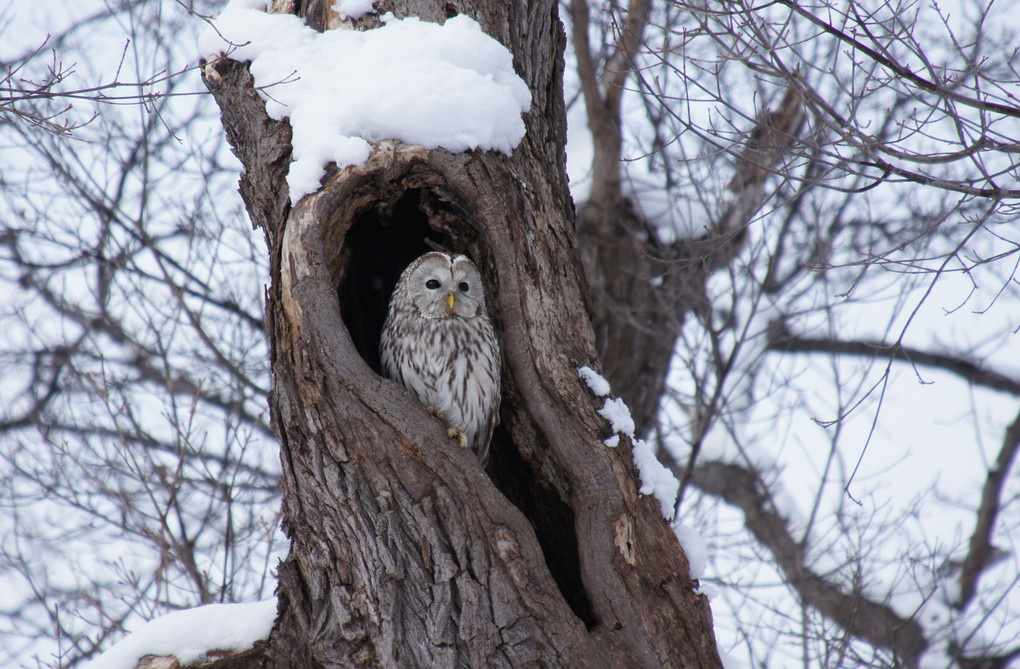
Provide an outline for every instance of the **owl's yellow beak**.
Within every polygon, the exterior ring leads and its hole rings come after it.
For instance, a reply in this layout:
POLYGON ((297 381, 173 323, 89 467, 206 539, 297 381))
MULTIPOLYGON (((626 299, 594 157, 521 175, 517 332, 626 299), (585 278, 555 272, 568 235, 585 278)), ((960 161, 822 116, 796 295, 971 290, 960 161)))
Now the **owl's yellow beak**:
POLYGON ((446 296, 446 301, 451 311, 453 310, 455 299, 455 293, 451 292, 446 296))

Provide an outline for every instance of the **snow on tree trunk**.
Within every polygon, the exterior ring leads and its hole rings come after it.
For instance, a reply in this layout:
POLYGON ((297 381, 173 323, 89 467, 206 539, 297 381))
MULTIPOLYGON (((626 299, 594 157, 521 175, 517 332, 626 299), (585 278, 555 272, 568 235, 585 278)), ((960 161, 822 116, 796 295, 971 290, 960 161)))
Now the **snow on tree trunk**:
MULTIPOLYGON (((576 373, 579 366, 598 367, 564 164, 565 127, 562 90, 564 36, 555 1, 457 4, 514 53, 514 66, 533 94, 525 138, 509 157, 500 153, 430 151, 391 141, 379 142, 365 165, 329 171, 321 190, 290 206, 286 178, 290 155, 289 123, 269 119, 246 65, 225 59, 204 66, 205 83, 217 98, 230 142, 244 166, 240 189, 254 224, 265 231, 273 278, 266 297, 274 383, 271 406, 281 444, 284 527, 293 544, 279 571, 279 617, 265 648, 267 667, 368 666, 488 667, 553 666, 686 667, 719 666, 707 600, 696 594, 685 557, 653 498, 637 494, 640 484, 627 439, 615 450, 602 445, 610 427, 595 411, 602 405, 576 373), (482 271, 503 352, 503 401, 487 473, 407 391, 379 376, 377 345, 388 295, 404 265, 434 244, 471 255, 482 271)), ((397 13, 440 23, 453 12, 451 3, 401 2, 397 13)), ((305 21, 318 30, 334 19, 328 1, 304 7, 305 21)))

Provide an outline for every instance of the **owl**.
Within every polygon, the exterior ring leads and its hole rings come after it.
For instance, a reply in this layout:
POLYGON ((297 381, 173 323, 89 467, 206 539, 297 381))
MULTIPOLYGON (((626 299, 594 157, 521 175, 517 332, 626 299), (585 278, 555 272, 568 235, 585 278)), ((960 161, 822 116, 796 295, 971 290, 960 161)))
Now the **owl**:
POLYGON ((457 437, 461 446, 472 448, 484 465, 493 429, 497 421, 500 398, 500 356, 498 343, 488 316, 481 278, 477 268, 467 256, 431 251, 416 259, 402 273, 391 297, 380 343, 382 371, 387 377, 404 385, 435 415, 443 420, 451 438, 457 437))

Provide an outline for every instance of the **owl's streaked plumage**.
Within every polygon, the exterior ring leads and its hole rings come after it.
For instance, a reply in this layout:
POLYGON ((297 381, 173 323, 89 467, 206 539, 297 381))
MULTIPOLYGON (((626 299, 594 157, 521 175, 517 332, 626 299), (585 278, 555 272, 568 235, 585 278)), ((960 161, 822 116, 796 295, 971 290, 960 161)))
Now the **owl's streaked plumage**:
POLYGON ((498 343, 487 313, 481 277, 475 265, 467 256, 430 251, 414 261, 403 271, 392 294, 380 344, 382 370, 387 377, 402 384, 444 421, 451 436, 459 436, 462 445, 472 448, 484 464, 493 429, 497 421, 500 398, 500 357, 498 343))

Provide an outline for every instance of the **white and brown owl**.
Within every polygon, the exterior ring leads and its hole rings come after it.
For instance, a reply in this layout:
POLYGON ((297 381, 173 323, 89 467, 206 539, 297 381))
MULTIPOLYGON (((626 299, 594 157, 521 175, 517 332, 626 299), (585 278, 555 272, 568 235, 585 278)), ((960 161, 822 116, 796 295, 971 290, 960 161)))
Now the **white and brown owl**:
POLYGON ((461 446, 472 448, 484 464, 493 430, 497 421, 500 398, 500 359, 499 346, 487 313, 481 277, 475 265, 467 256, 431 251, 416 259, 403 271, 392 294, 380 344, 382 370, 387 377, 402 384, 446 424, 449 436, 458 438, 461 446))

